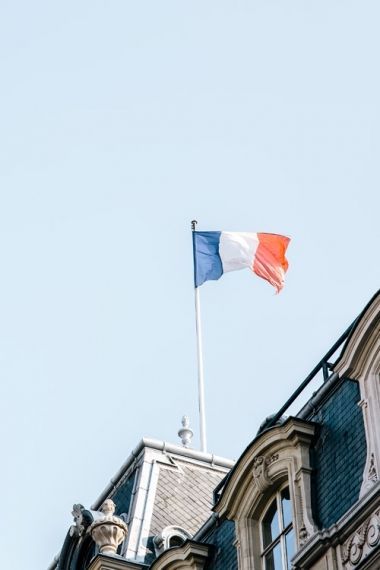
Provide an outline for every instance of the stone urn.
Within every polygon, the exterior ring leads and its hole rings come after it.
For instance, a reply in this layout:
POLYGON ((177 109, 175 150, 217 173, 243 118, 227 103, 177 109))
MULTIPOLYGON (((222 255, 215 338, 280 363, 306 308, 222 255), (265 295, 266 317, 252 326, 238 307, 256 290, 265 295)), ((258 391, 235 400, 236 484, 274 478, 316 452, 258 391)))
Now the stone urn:
POLYGON ((115 504, 111 499, 107 499, 102 505, 100 509, 104 516, 101 517, 92 523, 89 529, 92 538, 99 548, 101 554, 114 556, 116 554, 118 546, 122 543, 128 533, 128 528, 125 522, 118 517, 114 515, 115 509, 115 504))

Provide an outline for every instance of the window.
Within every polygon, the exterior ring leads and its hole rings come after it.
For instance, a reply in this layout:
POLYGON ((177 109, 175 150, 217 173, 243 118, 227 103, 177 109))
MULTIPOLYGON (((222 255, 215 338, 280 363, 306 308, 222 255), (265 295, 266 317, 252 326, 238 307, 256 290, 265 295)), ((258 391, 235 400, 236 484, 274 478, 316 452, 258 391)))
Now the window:
POLYGON ((214 509, 221 517, 235 521, 239 562, 239 570, 288 570, 292 559, 299 548, 315 534, 317 530, 312 517, 311 502, 311 481, 310 448, 316 427, 312 422, 290 417, 283 423, 260 433, 248 448, 231 471, 214 509))
POLYGON ((184 538, 182 536, 174 535, 170 537, 169 542, 169 548, 177 547, 181 546, 184 542, 184 538))
POLYGON ((291 566, 291 559, 295 552, 292 507, 288 486, 277 492, 269 507, 266 511, 261 523, 262 557, 262 565, 264 570, 290 570, 291 566))
POLYGON ((174 526, 166 526, 159 534, 155 536, 153 540, 156 556, 158 556, 163 552, 168 549, 182 546, 186 540, 190 539, 190 535, 187 531, 180 527, 174 526))

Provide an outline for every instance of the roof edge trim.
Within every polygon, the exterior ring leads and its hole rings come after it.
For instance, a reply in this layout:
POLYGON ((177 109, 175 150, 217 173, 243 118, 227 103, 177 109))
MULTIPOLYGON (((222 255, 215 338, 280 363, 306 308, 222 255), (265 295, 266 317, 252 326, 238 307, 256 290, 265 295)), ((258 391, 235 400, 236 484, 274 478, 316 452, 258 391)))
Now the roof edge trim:
POLYGON ((138 458, 145 449, 151 449, 178 455, 184 457, 197 460, 210 465, 223 468, 230 469, 234 466, 235 461, 197 450, 187 448, 177 445, 162 441, 144 437, 130 454, 115 475, 111 479, 109 483, 92 505, 90 509, 97 510, 110 493, 118 484, 121 479, 138 458))

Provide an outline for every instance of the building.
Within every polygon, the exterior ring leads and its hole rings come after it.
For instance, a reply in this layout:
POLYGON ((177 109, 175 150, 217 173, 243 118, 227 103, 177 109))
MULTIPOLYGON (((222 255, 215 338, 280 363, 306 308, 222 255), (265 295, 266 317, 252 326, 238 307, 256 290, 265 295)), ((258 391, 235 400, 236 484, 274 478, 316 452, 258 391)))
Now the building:
MULTIPOLYGON (((50 566, 50 570, 180 570, 304 570, 380 570, 380 291, 371 300, 349 329, 313 370, 304 385, 320 370, 324 376, 324 383, 295 417, 282 416, 289 402, 275 415, 264 422, 253 440, 236 463, 184 447, 151 440, 142 440, 90 510, 78 504, 73 507, 74 523, 68 533, 59 556, 50 566)), ((181 436, 187 443, 190 430, 185 420, 181 436)))

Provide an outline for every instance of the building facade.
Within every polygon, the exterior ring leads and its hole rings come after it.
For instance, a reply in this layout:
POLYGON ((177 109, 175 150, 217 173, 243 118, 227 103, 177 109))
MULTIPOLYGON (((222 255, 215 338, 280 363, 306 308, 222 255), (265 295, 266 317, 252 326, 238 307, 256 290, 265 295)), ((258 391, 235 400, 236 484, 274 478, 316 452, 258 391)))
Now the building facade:
POLYGON ((180 570, 305 570, 380 570, 380 291, 371 300, 350 328, 334 362, 328 362, 332 350, 313 371, 323 370, 324 383, 295 417, 275 416, 266 420, 251 443, 236 462, 183 447, 152 440, 143 439, 92 507, 88 509, 81 505, 73 505, 74 523, 69 530, 60 553, 48 570, 180 570))

